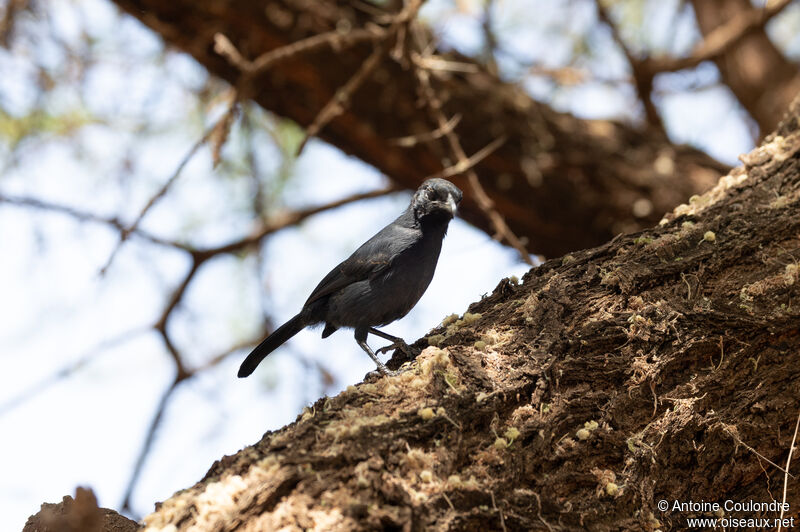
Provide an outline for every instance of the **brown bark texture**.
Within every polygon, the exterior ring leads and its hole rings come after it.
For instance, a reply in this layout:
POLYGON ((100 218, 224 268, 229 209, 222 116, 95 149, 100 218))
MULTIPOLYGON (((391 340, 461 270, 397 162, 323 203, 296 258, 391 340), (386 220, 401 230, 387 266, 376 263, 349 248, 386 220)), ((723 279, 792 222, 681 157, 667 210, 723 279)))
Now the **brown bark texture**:
MULTIPOLYGON (((728 168, 693 148, 673 145, 659 133, 608 120, 584 120, 554 110, 530 98, 521 88, 498 79, 472 60, 452 54, 442 55, 475 71, 466 73, 431 70, 433 86, 442 99, 447 117, 461 117, 455 129, 468 156, 476 153, 503 136, 508 140, 475 167, 481 181, 511 230, 526 240, 529 252, 552 256, 601 244, 617 234, 651 226, 665 213, 690 196, 707 190, 728 168)), ((294 55, 245 82, 239 69, 214 50, 214 34, 221 33, 248 59, 253 60, 263 53, 337 29, 345 40, 353 30, 385 26, 387 20, 374 12, 384 8, 389 15, 400 11, 396 1, 380 6, 359 1, 297 0, 258 2, 252 0, 216 1, 114 0, 117 5, 163 36, 166 42, 192 55, 212 73, 229 81, 268 110, 306 126, 359 69, 377 44, 367 41, 351 47, 323 47, 294 55)), ((409 146, 396 143, 397 138, 428 133, 438 128, 420 96, 414 70, 388 52, 343 108, 343 113, 320 131, 320 138, 374 166, 398 184, 413 189, 426 177, 442 171, 443 163, 454 164, 441 139, 409 146)), ((460 175, 453 180, 467 192, 461 215, 468 221, 492 234, 491 224, 460 175)), ((397 50, 394 42, 386 49, 397 50)))
MULTIPOLYGON (((507 279, 459 318, 451 318, 416 345, 429 345, 399 376, 368 379, 334 397, 321 398, 291 425, 265 435, 261 441, 215 463, 203 480, 163 502, 144 521, 149 530, 661 530, 683 530, 692 515, 715 517, 703 512, 659 511, 657 501, 782 501, 784 492, 790 507, 783 517, 800 518, 800 486, 795 463, 784 476, 800 404, 800 99, 780 127, 709 192, 674 210, 657 227, 551 261, 529 271, 521 281, 507 279)), ((726 513, 728 517, 778 517, 777 512, 726 513)))

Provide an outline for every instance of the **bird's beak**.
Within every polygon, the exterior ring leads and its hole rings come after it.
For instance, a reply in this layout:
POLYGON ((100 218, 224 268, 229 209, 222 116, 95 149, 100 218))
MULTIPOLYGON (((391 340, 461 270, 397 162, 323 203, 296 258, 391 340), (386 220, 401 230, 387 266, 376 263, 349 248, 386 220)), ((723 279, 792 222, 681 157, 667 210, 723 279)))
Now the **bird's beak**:
POLYGON ((447 202, 448 208, 452 215, 455 216, 457 212, 457 205, 452 195, 453 194, 448 194, 447 202))

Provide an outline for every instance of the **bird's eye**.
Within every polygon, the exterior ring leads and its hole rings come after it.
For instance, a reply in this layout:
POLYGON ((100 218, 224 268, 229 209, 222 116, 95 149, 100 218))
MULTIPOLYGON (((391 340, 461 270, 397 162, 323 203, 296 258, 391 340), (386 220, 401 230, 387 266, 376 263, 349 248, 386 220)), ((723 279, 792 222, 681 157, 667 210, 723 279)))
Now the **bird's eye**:
POLYGON ((435 200, 437 199, 437 195, 435 190, 433 189, 427 189, 426 194, 426 198, 429 200, 435 200))

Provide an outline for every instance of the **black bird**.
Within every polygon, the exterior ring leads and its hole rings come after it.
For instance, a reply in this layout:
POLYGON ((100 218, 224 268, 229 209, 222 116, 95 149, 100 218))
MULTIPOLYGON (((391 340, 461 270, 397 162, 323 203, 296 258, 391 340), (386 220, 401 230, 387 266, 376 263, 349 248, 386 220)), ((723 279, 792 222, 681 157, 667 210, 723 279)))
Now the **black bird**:
POLYGON ((427 288, 433 276, 440 252, 443 238, 462 198, 462 192, 447 180, 436 178, 426 180, 415 193, 408 208, 394 221, 385 227, 356 250, 352 255, 337 266, 317 285, 298 314, 277 329, 254 349, 243 362, 238 373, 239 378, 249 376, 265 357, 305 327, 325 323, 321 338, 326 338, 341 327, 354 328, 357 344, 369 355, 383 374, 392 374, 380 361, 366 342, 368 333, 393 341, 392 345, 379 349, 379 353, 398 347, 408 352, 409 348, 403 340, 376 329, 403 317, 413 308, 427 288))

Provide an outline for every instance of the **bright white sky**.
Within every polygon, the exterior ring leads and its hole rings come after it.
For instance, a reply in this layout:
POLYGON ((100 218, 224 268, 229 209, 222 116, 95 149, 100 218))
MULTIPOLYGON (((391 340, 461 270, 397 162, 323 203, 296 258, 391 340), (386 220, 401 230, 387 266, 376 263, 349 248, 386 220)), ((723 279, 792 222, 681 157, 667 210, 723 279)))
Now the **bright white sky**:
MULTIPOLYGON (((101 505, 117 509, 158 400, 172 378, 172 366, 159 337, 148 329, 109 347, 102 343, 152 323, 188 265, 185 256, 132 239, 124 246, 106 277, 97 276, 115 243, 116 234, 103 226, 77 223, 67 217, 0 205, 0 529, 17 531, 43 501, 56 502, 82 484, 93 487, 101 505), (67 379, 48 385, 11 410, 6 404, 65 366, 95 351, 89 362, 67 379)), ((82 90, 91 95, 84 103, 94 114, 115 119, 116 127, 90 126, 77 133, 80 154, 63 141, 38 142, 22 147, 20 162, 0 175, 0 192, 40 198, 130 220, 172 171, 201 133, 184 125, 196 104, 190 91, 206 78, 202 69, 185 56, 170 55, 164 67, 147 63, 161 49, 158 39, 132 19, 120 19, 105 0, 75 0, 58 5, 53 21, 63 40, 73 42, 83 27, 101 42, 98 61, 82 90), (145 107, 162 129, 160 135, 138 136, 123 126, 145 107), (136 158, 135 174, 126 179, 119 177, 119 159, 127 153, 136 158)), ((360 380, 374 365, 344 330, 323 341, 317 331, 304 331, 267 359, 252 377, 241 381, 234 376, 245 351, 181 387, 172 400, 135 493, 134 508, 141 515, 151 511, 154 503, 199 479, 215 459, 257 441, 263 433, 292 421, 304 406, 360 380), (332 385, 325 386, 308 364, 320 364, 336 378, 332 385)), ((204 268, 186 296, 186 305, 172 320, 175 339, 196 365, 257 331, 263 307, 279 322, 293 315, 324 273, 405 208, 409 195, 397 194, 317 215, 299 227, 279 233, 262 250, 266 287, 258 283, 255 260, 218 259, 204 268)), ((408 317, 387 327, 387 332, 415 341, 451 312, 461 313, 507 275, 521 276, 527 269, 512 252, 458 220, 452 224, 432 286, 408 317)), ((191 235, 193 242, 221 243, 247 232, 249 227, 237 206, 245 205, 249 191, 245 182, 221 185, 203 149, 185 169, 177 187, 148 215, 143 227, 170 238, 191 235)), ((729 93, 715 87, 687 95, 672 87, 686 84, 676 75, 660 79, 663 91, 660 104, 673 138, 696 144, 730 164, 752 144, 749 131, 729 93)), ((283 198, 289 206, 314 205, 383 186, 386 181, 373 169, 320 142, 312 141, 299 161, 283 198)), ((566 55, 573 38, 565 34, 563 8, 528 9, 523 1, 501 1, 496 23, 506 48, 518 56, 556 66, 566 55)), ((585 117, 636 117, 625 92, 603 84, 558 90, 548 82, 522 75, 518 65, 501 57, 504 72, 558 107, 585 117)), ((22 115, 32 104, 29 59, 64 61, 45 38, 28 42, 13 55, 0 50, 0 103, 22 115)), ((481 30, 473 14, 453 14, 447 1, 431 2, 425 13, 448 43, 471 53, 479 48, 481 30)), ((605 77, 625 77, 626 65, 602 35, 594 37, 605 77)), ((52 112, 74 107, 78 92, 73 88, 57 92, 47 103, 52 112)), ((579 35, 595 23, 591 12, 578 9, 569 18, 569 31, 579 35)), ((692 27, 677 32, 678 48, 694 38, 692 27)), ((696 76, 713 81, 717 71, 704 65, 696 76)), ((800 48, 780 27, 774 30, 790 47, 800 48)), ((275 160, 273 149, 265 142, 263 160, 275 160)), ((0 169, 8 162, 0 144, 0 169)))

